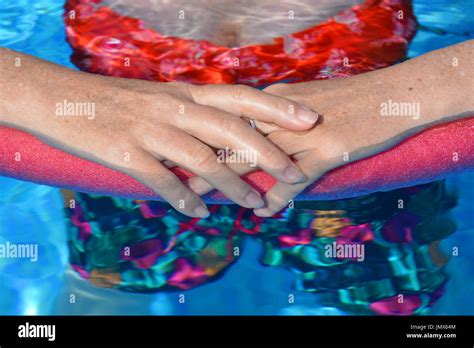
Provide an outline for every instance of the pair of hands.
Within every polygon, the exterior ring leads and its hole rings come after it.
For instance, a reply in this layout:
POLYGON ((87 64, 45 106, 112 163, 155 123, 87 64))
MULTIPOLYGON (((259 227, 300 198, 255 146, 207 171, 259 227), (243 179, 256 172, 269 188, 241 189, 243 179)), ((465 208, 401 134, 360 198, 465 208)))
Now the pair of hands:
MULTIPOLYGON (((258 216, 271 216, 284 208, 292 198, 330 169, 378 151, 400 138, 400 120, 380 117, 380 103, 396 95, 392 87, 380 83, 378 71, 349 78, 293 84, 276 84, 262 91, 241 85, 219 85, 195 86, 182 83, 161 83, 101 76, 73 71, 22 54, 23 64, 20 73, 6 65, 6 81, 9 93, 2 106, 2 123, 29 131, 53 146, 128 174, 154 190, 180 212, 193 217, 205 217, 210 214, 200 196, 216 188, 234 202, 246 208, 253 208, 258 216), (262 169, 277 179, 277 183, 263 198, 239 176, 255 169, 262 169), (86 102, 95 104, 95 117, 64 117, 54 113, 55 105, 63 101, 80 104, 86 102), (258 168, 249 166, 249 163, 220 163, 216 150, 225 148, 254 155, 258 168), (177 165, 198 175, 184 184, 168 169, 177 165), (253 129, 245 118, 256 120, 257 130, 253 129), (30 105, 36 105, 32 116, 30 105)), ((7 61, 15 57, 12 52, 5 51, 7 61)))
POLYGON ((154 190, 180 212, 193 217, 208 217, 209 211, 199 196, 217 188, 234 202, 246 208, 253 208, 258 216, 271 216, 284 208, 290 200, 330 169, 372 153, 390 138, 393 132, 387 132, 387 127, 370 129, 381 123, 373 119, 381 100, 380 86, 367 90, 368 84, 354 78, 342 80, 320 81, 296 84, 280 84, 271 86, 263 91, 240 85, 218 85, 196 86, 180 83, 162 83, 86 75, 95 81, 86 82, 87 92, 76 92, 68 100, 90 100, 95 102, 97 109, 95 119, 58 117, 38 134, 43 140, 67 151, 128 174, 154 190), (259 193, 239 177, 256 169, 262 169, 277 179, 277 184, 262 198, 259 193), (254 154, 258 168, 252 167, 247 163, 220 163, 215 150, 224 148, 254 154), (175 166, 187 169, 197 175, 184 184, 168 169, 175 166), (243 117, 256 120, 257 130, 253 129, 243 117), (322 115, 317 123, 318 113, 322 115))
POLYGON ((217 188, 239 205, 254 209, 257 215, 270 216, 284 208, 291 199, 326 172, 336 167, 385 150, 410 135, 432 124, 472 114, 472 69, 468 62, 472 54, 473 39, 387 68, 347 78, 292 84, 278 84, 261 91, 249 87, 224 85, 194 86, 181 83, 160 83, 100 76, 73 71, 29 56, 0 48, 0 83, 4 97, 0 106, 0 123, 29 131, 53 146, 128 174, 150 187, 182 213, 195 217, 206 217, 209 213, 199 196, 217 188), (224 148, 254 154, 257 166, 279 180, 263 198, 239 177, 255 169, 247 163, 220 163, 215 150, 224 148), (54 105, 64 100, 75 103, 92 102, 96 107, 96 117, 62 117, 54 114, 54 105), (418 111, 416 115, 402 114, 384 118, 381 107, 393 101, 398 105, 413 104, 418 111), (178 165, 198 175, 183 184, 168 168, 178 165), (255 119, 258 131, 251 128, 243 118, 255 119), (19 56, 22 62, 20 70, 15 64, 19 56))

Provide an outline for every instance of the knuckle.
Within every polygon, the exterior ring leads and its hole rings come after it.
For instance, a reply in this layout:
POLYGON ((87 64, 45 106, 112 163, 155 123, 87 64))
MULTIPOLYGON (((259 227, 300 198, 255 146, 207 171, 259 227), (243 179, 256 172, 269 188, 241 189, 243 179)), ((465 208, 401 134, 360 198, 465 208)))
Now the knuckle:
POLYGON ((206 86, 198 86, 190 84, 186 84, 186 89, 188 94, 192 99, 194 102, 199 103, 202 101, 203 96, 205 92, 206 86))
POLYGON ((294 106, 291 103, 284 99, 280 97, 274 96, 273 99, 273 105, 274 109, 282 112, 286 114, 287 113, 291 113, 292 107, 294 110, 294 106))
POLYGON ((168 191, 172 189, 176 186, 176 180, 177 180, 171 173, 161 172, 159 173, 155 173, 151 179, 154 189, 155 187, 159 192, 168 191))
POLYGON ((223 117, 219 122, 219 131, 225 134, 229 134, 234 132, 238 126, 238 122, 234 119, 226 117, 223 117))
POLYGON ((232 87, 232 96, 234 100, 241 101, 245 99, 245 98, 250 92, 252 90, 251 87, 244 85, 236 85, 232 87))
POLYGON ((181 96, 171 93, 164 93, 161 98, 161 99, 157 100, 160 102, 159 106, 163 108, 163 105, 170 105, 175 106, 187 103, 187 100, 181 96), (165 103, 162 102, 167 102, 165 103))
POLYGON ((282 158, 281 154, 277 149, 273 148, 268 148, 270 149, 266 149, 261 152, 261 157, 266 161, 272 164, 275 164, 275 162, 282 162, 281 158, 282 158))
POLYGON ((213 151, 209 148, 205 146, 201 146, 194 150, 190 154, 190 158, 191 166, 196 170, 203 172, 208 171, 211 164, 217 163, 216 156, 213 151))

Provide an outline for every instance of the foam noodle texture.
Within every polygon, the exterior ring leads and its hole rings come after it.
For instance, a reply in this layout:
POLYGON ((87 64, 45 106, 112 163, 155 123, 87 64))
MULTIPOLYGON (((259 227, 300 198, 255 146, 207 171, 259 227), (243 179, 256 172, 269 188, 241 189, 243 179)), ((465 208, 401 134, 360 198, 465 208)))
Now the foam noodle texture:
MULTIPOLYGON (((353 197, 377 191, 384 191, 428 182, 474 169, 474 116, 464 119, 436 126, 415 135, 385 152, 342 166, 328 173, 298 196, 296 200, 323 200, 353 197)), ((129 176, 93 162, 69 154, 45 144, 32 135, 12 128, 0 127, 0 174, 37 183, 66 188, 77 191, 140 199, 151 199, 162 200, 154 192, 129 176)), ((269 191, 275 181, 271 176, 261 171, 246 175, 244 179, 261 192, 269 191)), ((207 203, 231 203, 221 192, 214 191, 204 197, 207 203)), ((172 169, 182 180, 193 175, 181 169, 172 169)))

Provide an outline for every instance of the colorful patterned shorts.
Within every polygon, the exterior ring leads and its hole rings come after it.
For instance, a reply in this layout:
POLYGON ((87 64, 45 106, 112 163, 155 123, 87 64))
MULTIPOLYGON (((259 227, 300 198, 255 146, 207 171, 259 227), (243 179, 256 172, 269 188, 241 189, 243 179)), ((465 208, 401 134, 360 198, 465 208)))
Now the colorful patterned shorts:
POLYGON ((189 218, 177 212, 166 203, 141 201, 68 192, 64 192, 69 226, 69 244, 71 265, 81 276, 97 286, 136 292, 148 292, 174 290, 186 290, 216 279, 223 274, 244 253, 242 240, 248 236, 260 239, 264 251, 261 263, 268 266, 284 267, 294 274, 297 289, 320 294, 324 304, 334 306, 354 314, 421 314, 441 296, 443 287, 447 279, 442 270, 447 258, 437 249, 439 241, 455 231, 455 225, 446 214, 456 203, 456 199, 445 191, 444 181, 355 198, 332 201, 296 202, 294 206, 270 218, 256 217, 251 210, 232 205, 210 205, 211 216, 207 219, 189 218))

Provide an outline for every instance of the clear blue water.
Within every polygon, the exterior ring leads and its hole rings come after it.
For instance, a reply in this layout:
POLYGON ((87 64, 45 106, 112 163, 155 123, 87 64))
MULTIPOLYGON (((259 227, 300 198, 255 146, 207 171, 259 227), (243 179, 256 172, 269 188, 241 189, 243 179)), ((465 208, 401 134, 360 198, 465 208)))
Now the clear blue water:
MULTIPOLYGON (((186 292, 186 304, 178 304, 178 293, 154 294, 134 294, 95 288, 73 275, 67 268, 66 232, 63 220, 62 203, 58 189, 0 177, 0 243, 17 241, 39 243, 41 256, 37 264, 29 261, 19 263, 0 258, 0 314, 234 314, 312 314, 335 315, 343 313, 333 308, 322 307, 314 294, 296 292, 296 304, 288 306, 288 294, 293 292, 292 274, 282 269, 264 267, 259 264, 260 248, 257 241, 247 238, 244 256, 220 280, 186 292), (75 296, 76 302, 70 303, 71 294, 75 296)), ((71 50, 66 42, 62 17, 64 1, 54 0, 0 0, 0 45, 33 55, 75 69, 70 60, 71 50)), ((474 194, 474 173, 450 177, 447 184, 459 191, 459 204, 453 211, 454 218, 458 225, 458 232, 443 241, 442 248, 448 252, 454 245, 460 249, 459 256, 451 258, 447 270, 450 275, 446 293, 433 309, 431 314, 474 315, 474 214, 473 210, 474 194)), ((421 27, 409 49, 409 57, 414 57, 433 50, 474 38, 474 2, 470 0, 416 0, 413 5, 421 27)))

